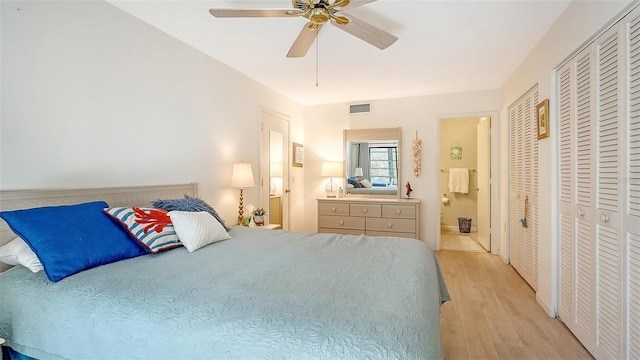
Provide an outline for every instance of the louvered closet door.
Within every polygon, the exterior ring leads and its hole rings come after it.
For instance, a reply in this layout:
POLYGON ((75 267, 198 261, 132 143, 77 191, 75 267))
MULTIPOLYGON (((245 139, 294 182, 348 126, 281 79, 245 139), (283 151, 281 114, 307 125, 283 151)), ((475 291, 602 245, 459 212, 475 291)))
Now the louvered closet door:
POLYGON ((559 316, 590 351, 595 350, 595 284, 594 279, 595 243, 591 224, 594 216, 594 204, 592 196, 593 185, 596 177, 594 173, 595 162, 591 147, 594 142, 594 104, 592 100, 592 90, 594 86, 594 78, 592 68, 593 56, 590 48, 577 55, 575 61, 568 64, 559 71, 559 101, 558 108, 560 127, 560 218, 559 222, 560 242, 560 271, 559 316))
POLYGON ((559 128, 559 282, 559 316, 576 336, 597 359, 640 359, 640 24, 638 17, 640 10, 636 9, 599 37, 588 47, 557 72, 559 128))
POLYGON ((536 86, 511 106, 509 110, 510 120, 510 208, 509 222, 510 263, 518 272, 533 288, 537 290, 538 280, 538 228, 537 224, 538 206, 538 147, 535 123, 536 119, 535 114, 538 101, 538 90, 536 86), (525 215, 525 205, 528 201, 526 212, 527 220, 527 226, 522 226, 520 221, 525 215))
POLYGON ((559 152, 559 240, 560 244, 559 265, 560 282, 558 315, 572 330, 575 317, 574 313, 575 287, 574 277, 575 273, 574 240, 574 231, 573 226, 575 213, 573 208, 574 200, 574 148, 573 141, 574 95, 574 77, 573 65, 571 62, 558 71, 558 93, 559 135, 560 143, 559 152))
POLYGON ((575 181, 574 192, 575 196, 571 214, 573 218, 574 249, 575 287, 574 291, 575 297, 573 318, 574 322, 574 333, 588 348, 593 349, 595 345, 595 266, 595 241, 593 228, 595 205, 593 194, 596 178, 595 154, 592 147, 595 142, 595 106, 592 91, 595 85, 595 78, 592 65, 593 61, 593 53, 589 49, 579 54, 573 68, 575 75, 575 122, 573 126, 574 137, 575 181))
POLYGON ((523 233, 519 219, 523 216, 523 205, 521 197, 520 181, 521 175, 521 155, 519 151, 522 147, 520 134, 523 120, 523 109, 524 107, 522 103, 518 103, 511 109, 510 126, 510 232, 509 236, 510 246, 510 263, 519 273, 523 268, 523 233))
POLYGON ((627 328, 627 352, 626 357, 630 359, 640 359, 640 19, 635 11, 631 16, 631 20, 627 28, 628 60, 628 72, 629 81, 628 110, 626 132, 626 150, 623 154, 626 158, 625 180, 623 184, 625 197, 629 203, 624 207, 623 232, 627 248, 627 262, 626 266, 627 278, 627 317, 628 321, 627 328))
POLYGON ((596 267, 597 295, 597 319, 596 356, 600 357, 598 353, 602 352, 603 358, 618 359, 622 358, 623 332, 623 268, 620 261, 623 257, 623 244, 621 230, 621 215, 620 208, 624 203, 621 190, 620 175, 622 167, 622 145, 621 128, 623 91, 622 86, 622 62, 620 32, 619 27, 615 27, 601 37, 596 44, 597 68, 598 66, 597 83, 596 154, 596 221, 592 223, 595 228, 597 254, 596 267))

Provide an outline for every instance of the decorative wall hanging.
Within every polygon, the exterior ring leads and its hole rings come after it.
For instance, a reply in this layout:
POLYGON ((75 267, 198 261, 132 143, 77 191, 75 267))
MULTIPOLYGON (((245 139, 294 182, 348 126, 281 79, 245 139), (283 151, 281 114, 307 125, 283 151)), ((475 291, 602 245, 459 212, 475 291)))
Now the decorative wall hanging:
POLYGON ((416 137, 414 141, 413 142, 413 153, 414 159, 413 168, 415 176, 418 177, 421 175, 421 141, 418 137, 418 134, 416 129, 416 137))
POLYGON ((414 190, 411 187, 410 183, 408 181, 406 185, 406 190, 407 198, 410 198, 410 193, 414 190))
POLYGON ((549 100, 545 99, 540 103, 536 106, 537 132, 537 138, 540 139, 545 138, 549 136, 549 100))
POLYGON ((456 144, 450 148, 450 159, 453 160, 461 160, 462 158, 462 148, 460 145, 456 144))
POLYGON ((303 167, 304 158, 304 154, 303 145, 294 142, 293 145, 293 149, 292 166, 295 167, 303 167))

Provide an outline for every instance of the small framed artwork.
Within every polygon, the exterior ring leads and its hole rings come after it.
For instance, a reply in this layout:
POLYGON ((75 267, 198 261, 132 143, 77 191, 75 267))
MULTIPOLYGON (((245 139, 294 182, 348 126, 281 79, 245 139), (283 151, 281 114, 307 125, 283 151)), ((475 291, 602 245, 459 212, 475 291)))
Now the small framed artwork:
POLYGON ((293 145, 293 158, 292 156, 293 161, 292 166, 295 167, 303 167, 304 158, 304 154, 303 145, 294 142, 293 145))
POLYGON ((537 130, 537 138, 542 139, 548 137, 550 129, 549 126, 549 101, 547 98, 536 106, 537 130))

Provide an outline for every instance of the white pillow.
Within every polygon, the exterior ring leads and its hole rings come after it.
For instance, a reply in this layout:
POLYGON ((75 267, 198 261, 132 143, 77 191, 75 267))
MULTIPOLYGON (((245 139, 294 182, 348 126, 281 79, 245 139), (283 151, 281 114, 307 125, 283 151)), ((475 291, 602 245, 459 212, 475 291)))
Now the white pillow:
POLYGON ((218 241, 230 239, 231 237, 217 219, 207 212, 198 212, 170 211, 168 214, 170 217, 176 232, 181 243, 186 247, 189 252, 193 252, 205 246, 218 241))
POLYGON ((18 237, 8 243, 0 247, 0 262, 10 265, 21 265, 28 268, 30 270, 35 273, 43 270, 43 266, 35 254, 27 244, 20 238, 18 237))
POLYGON ((352 184, 350 183, 347 183, 346 186, 347 189, 352 189, 356 187, 352 184))
POLYGON ((372 186, 371 182, 370 181, 366 179, 362 179, 361 181, 360 179, 360 183, 363 187, 367 188, 371 188, 372 186))

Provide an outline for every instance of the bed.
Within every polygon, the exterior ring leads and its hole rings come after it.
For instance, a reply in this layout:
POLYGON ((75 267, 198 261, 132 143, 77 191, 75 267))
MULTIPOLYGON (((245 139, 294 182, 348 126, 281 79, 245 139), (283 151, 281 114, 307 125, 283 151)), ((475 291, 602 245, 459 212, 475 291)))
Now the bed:
MULTIPOLYGON (((220 241, 190 252, 184 247, 131 258, 86 270, 56 282, 49 281, 43 272, 33 273, 23 266, 15 266, 0 274, 0 335, 12 349, 22 354, 41 359, 210 359, 442 359, 439 323, 439 307, 449 297, 433 253, 423 242, 404 238, 302 233, 231 226, 231 239, 220 241)), ((95 196, 123 204, 140 204, 158 197, 179 196, 186 190, 197 196, 196 186, 188 185, 164 191, 162 187, 137 188, 134 195, 126 189, 109 189, 105 195, 94 189, 90 195, 59 196, 53 203, 93 200, 95 196)), ((52 204, 38 193, 28 193, 32 200, 9 203, 0 195, 2 210, 15 206, 52 204)), ((2 238, 10 235, 5 227, 2 238)))
POLYGON ((397 195, 398 190, 397 186, 374 186, 367 188, 361 187, 363 188, 348 188, 346 193, 357 195, 397 195))

